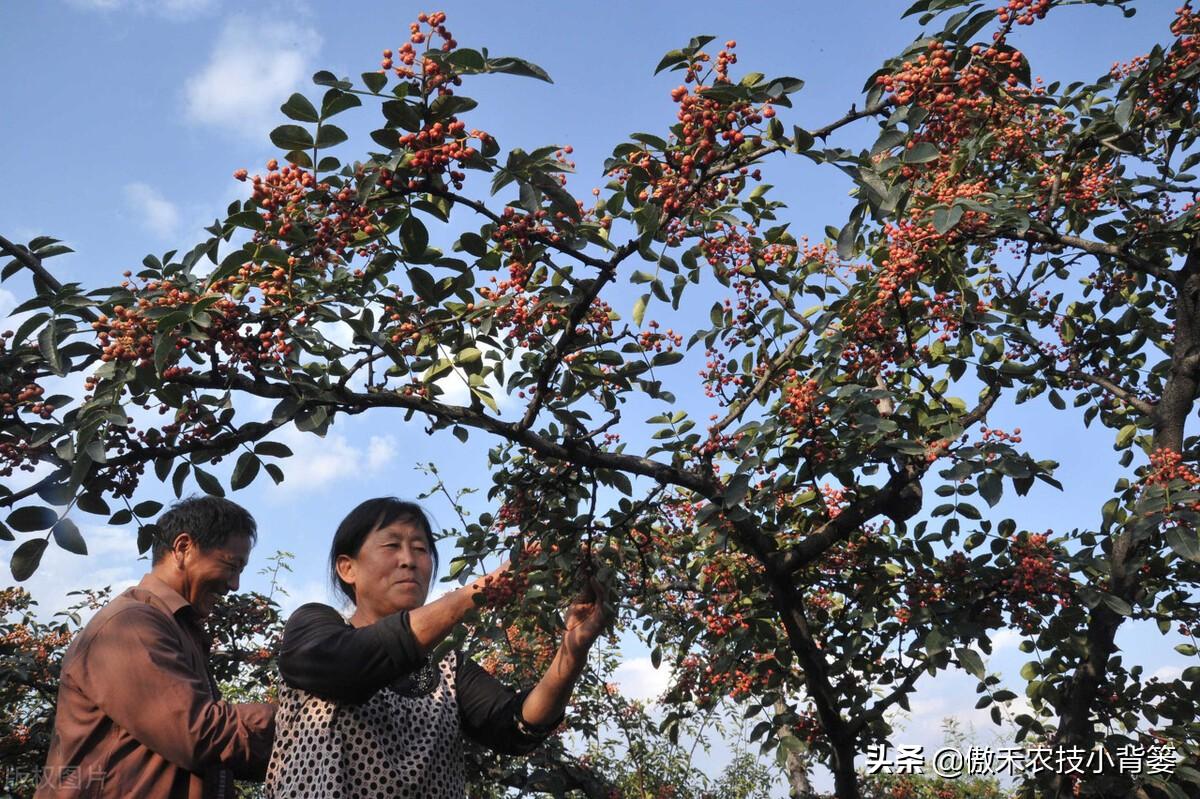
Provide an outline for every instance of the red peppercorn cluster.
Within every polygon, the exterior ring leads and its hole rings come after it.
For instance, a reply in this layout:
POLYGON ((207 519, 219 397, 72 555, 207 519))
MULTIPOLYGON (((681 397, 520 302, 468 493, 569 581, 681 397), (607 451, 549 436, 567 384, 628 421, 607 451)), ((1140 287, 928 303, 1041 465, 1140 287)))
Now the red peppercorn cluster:
MULTIPOLYGON (((454 186, 461 189, 466 173, 449 168, 454 164, 462 165, 477 155, 477 150, 467 142, 472 139, 478 140, 481 145, 490 137, 486 132, 474 129, 467 133, 465 123, 452 116, 447 120, 427 124, 419 131, 401 136, 398 143, 411 151, 411 160, 405 165, 413 170, 428 175, 445 174, 454 186)), ((412 179, 407 186, 411 189, 418 189, 421 183, 412 179)))
POLYGON ((1009 538, 1009 554, 1011 561, 1007 576, 1000 582, 1006 604, 1015 624, 1026 633, 1040 628, 1042 616, 1052 613, 1057 605, 1066 606, 1072 604, 1073 584, 1065 568, 1060 565, 1057 551, 1050 545, 1046 534, 1031 534, 1024 536, 1009 538))
POLYGON ((795 370, 789 370, 783 389, 779 414, 780 418, 792 427, 802 431, 821 426, 824 422, 828 407, 820 401, 819 382, 812 379, 802 379, 795 370))
POLYGON ((665 351, 670 352, 683 345, 682 335, 669 328, 663 332, 657 332, 660 325, 657 321, 651 320, 648 324, 651 330, 641 332, 638 336, 638 344, 645 351, 661 352, 665 351))
POLYGON ((1043 19, 1051 7, 1051 0, 1009 0, 1006 4, 998 8, 998 18, 1001 23, 1008 23, 1010 19, 1021 25, 1031 25, 1037 20, 1043 19))

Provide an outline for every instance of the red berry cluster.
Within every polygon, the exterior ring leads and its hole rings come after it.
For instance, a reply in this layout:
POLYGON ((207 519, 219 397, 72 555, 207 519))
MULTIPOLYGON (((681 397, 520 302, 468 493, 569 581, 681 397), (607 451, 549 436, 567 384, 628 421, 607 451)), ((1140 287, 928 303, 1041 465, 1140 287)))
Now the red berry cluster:
MULTIPOLYGON (((8 373, 0 377, 0 415, 16 418, 19 413, 29 413, 46 420, 51 418, 55 409, 53 405, 42 400, 45 390, 38 382, 37 368, 16 366, 8 373)), ((13 331, 5 331, 0 337, 0 358, 10 354, 9 342, 14 336, 13 331)), ((11 449, 15 455, 18 448, 27 445, 5 444, 4 449, 0 456, 0 461, 9 461, 5 454, 11 449)), ((10 476, 10 471, 2 476, 10 476)))
POLYGON ((783 393, 779 415, 781 419, 794 428, 804 430, 820 427, 824 422, 828 408, 826 404, 820 402, 819 385, 818 381, 811 379, 802 379, 795 370, 789 370, 783 393))
POLYGON ((657 332, 660 325, 657 321, 651 320, 648 324, 651 330, 641 332, 638 336, 638 344, 643 350, 657 352, 672 351, 683 345, 682 335, 669 328, 664 332, 657 332))
POLYGON ((1052 613, 1057 605, 1070 606, 1073 593, 1073 584, 1065 568, 1060 565, 1057 551, 1050 544, 1045 533, 1009 538, 1009 554, 1012 561, 1008 574, 1000 583, 1005 592, 1004 599, 1015 623, 1025 632, 1032 632, 1040 627, 1042 616, 1052 613))
MULTIPOLYGON (((406 134, 400 137, 399 143, 410 150, 411 158, 405 166, 427 175, 445 174, 456 188, 462 188, 466 173, 449 168, 456 163, 461 165, 476 156, 477 150, 467 142, 471 139, 477 139, 481 145, 490 137, 486 132, 474 129, 467 133, 465 123, 451 116, 448 120, 428 123, 418 132, 406 134)), ((414 180, 407 185, 411 189, 420 188, 420 183, 414 180)))
POLYGON ((484 578, 484 583, 481 587, 484 604, 491 607, 497 607, 509 604, 513 599, 521 596, 528 587, 528 579, 526 575, 518 571, 509 570, 498 574, 489 575, 484 578))
POLYGON ((1001 23, 1008 23, 1010 19, 1021 25, 1032 25, 1034 21, 1044 18, 1051 6, 1051 0, 1007 0, 1009 1, 998 9, 998 17, 1001 23))

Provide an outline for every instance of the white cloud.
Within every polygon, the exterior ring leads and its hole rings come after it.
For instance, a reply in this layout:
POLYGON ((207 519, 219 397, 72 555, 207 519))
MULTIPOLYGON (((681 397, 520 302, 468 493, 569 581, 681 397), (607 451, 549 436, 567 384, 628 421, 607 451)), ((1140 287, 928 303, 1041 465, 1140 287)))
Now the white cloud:
POLYGON ((1023 639, 1023 635, 1014 629, 1006 628, 996 633, 991 640, 993 653, 1008 649, 1017 647, 1023 639))
POLYGON ((630 699, 651 703, 664 693, 670 684, 672 672, 669 665, 663 663, 656 669, 648 656, 629 660, 621 664, 613 673, 614 680, 620 688, 622 695, 630 699))
POLYGON ((263 139, 268 131, 281 122, 278 106, 310 75, 309 60, 321 45, 320 36, 311 28, 291 23, 282 23, 272 20, 268 25, 240 14, 228 20, 220 34, 207 64, 185 84, 186 115, 193 121, 222 128, 256 140, 263 139))
MULTIPOLYGON (((469 405, 472 399, 467 372, 456 367, 435 382, 443 393, 438 397, 438 401, 451 405, 469 405)), ((494 374, 486 378, 482 387, 496 402, 501 414, 516 406, 516 398, 508 393, 494 374)), ((509 375, 520 369, 521 359, 527 350, 518 349, 510 356, 503 360, 504 374, 509 375)), ((481 348, 485 353, 492 348, 482 344, 481 348)))
POLYGON ((0 314, 7 316, 18 303, 16 296, 11 292, 5 289, 0 288, 0 314))
POLYGON ((394 460, 398 452, 396 440, 391 436, 372 436, 364 448, 353 446, 344 435, 329 434, 322 438, 310 433, 301 432, 290 425, 278 438, 292 449, 294 455, 285 465, 285 481, 269 495, 275 497, 280 494, 300 490, 310 491, 320 489, 336 482, 359 479, 379 473, 394 460))
POLYGON ((294 582, 283 577, 279 582, 286 594, 277 594, 275 598, 279 604, 282 616, 286 619, 299 607, 308 603, 318 603, 337 606, 338 602, 333 591, 322 581, 314 579, 301 582, 294 582))
POLYGON ((1152 673, 1151 677, 1162 682, 1171 682, 1181 677, 1183 672, 1182 668, 1174 666, 1163 666, 1152 673))
POLYGON ((132 212, 137 216, 144 227, 161 238, 168 238, 176 232, 180 221, 179 210, 157 190, 145 183, 135 182, 126 185, 124 191, 126 202, 132 212))
POLYGON ((378 470, 393 460, 397 453, 395 440, 390 436, 372 436, 369 443, 367 457, 367 469, 373 472, 378 470))
MULTIPOLYGON (((149 560, 140 561, 136 543, 136 533, 129 529, 104 526, 81 525, 80 529, 88 548, 88 555, 76 555, 60 548, 52 542, 46 551, 37 570, 31 578, 21 584, 38 603, 38 617, 48 621, 54 612, 63 610, 77 601, 78 597, 68 596, 68 592, 85 588, 112 587, 114 595, 128 587, 137 583, 149 568, 149 560)), ((11 551, 29 536, 20 536, 17 542, 6 542, 0 553, 0 557, 6 565, 11 555, 11 551)))

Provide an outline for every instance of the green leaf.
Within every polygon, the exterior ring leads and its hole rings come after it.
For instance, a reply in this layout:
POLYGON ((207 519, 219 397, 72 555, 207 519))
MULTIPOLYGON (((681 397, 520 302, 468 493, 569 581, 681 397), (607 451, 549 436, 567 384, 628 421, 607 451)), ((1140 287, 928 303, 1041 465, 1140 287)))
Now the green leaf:
POLYGON ((255 445, 254 450, 256 454, 263 455, 271 457, 284 458, 292 456, 293 452, 288 446, 280 442, 268 441, 262 441, 255 445))
POLYGON ((49 508, 37 506, 27 506, 14 510, 6 519, 7 525, 18 532, 31 532, 45 530, 51 528, 59 518, 58 514, 49 508))
POLYGON ((1193 527, 1173 527, 1166 531, 1165 537, 1172 550, 1181 557, 1187 560, 1200 563, 1200 531, 1193 527))
POLYGON ((252 483, 258 472, 261 464, 260 459, 254 454, 250 452, 242 452, 235 465, 230 481, 231 488, 236 491, 246 487, 252 483))
POLYGON ((106 514, 110 513, 110 508, 101 495, 97 493, 86 493, 79 496, 76 503, 76 507, 88 513, 97 514, 106 514))
POLYGON ((684 51, 676 49, 667 52, 662 58, 655 69, 653 74, 657 74, 665 69, 674 65, 687 63, 688 57, 684 51))
POLYGON ((539 79, 549 83, 554 83, 549 75, 540 67, 527 61, 513 57, 499 57, 486 60, 485 72, 510 74, 539 79))
POLYGON ((366 72, 361 74, 362 81, 372 93, 378 93, 386 86, 388 79, 387 75, 380 72, 366 72))
POLYGON ((150 518, 157 514, 163 507, 163 503, 153 500, 147 500, 134 505, 133 512, 138 518, 150 518))
POLYGON ((361 106, 362 102, 357 95, 331 88, 325 95, 322 102, 321 115, 323 119, 328 119, 346 110, 361 106))
POLYGON ((74 522, 66 518, 62 518, 52 526, 52 533, 56 543, 61 548, 78 555, 87 555, 86 543, 74 522))
POLYGON ((467 347, 458 352, 455 359, 455 363, 460 366, 478 362, 481 360, 482 355, 480 350, 474 347, 467 347))
POLYGON ((930 142, 919 142, 912 147, 905 150, 901 157, 901 161, 906 164, 918 164, 930 162, 936 160, 942 155, 936 146, 930 142))
POLYGON ((486 62, 482 54, 475 50, 466 48, 461 48, 455 50, 448 55, 447 61, 461 71, 483 71, 486 67, 486 62))
POLYGON ((199 487, 207 494, 219 497, 224 497, 225 493, 220 483, 215 476, 197 467, 193 467, 193 475, 199 487))
POLYGON ((14 347, 23 342, 28 335, 34 330, 51 319, 49 314, 43 312, 34 314, 22 322, 16 331, 13 339, 11 340, 10 345, 14 347))
POLYGON ((839 258, 846 259, 853 258, 857 251, 856 240, 860 223, 859 219, 856 218, 851 220, 840 230, 837 241, 837 253, 839 258))
POLYGON ((1136 424, 1129 424, 1122 427, 1118 433, 1115 442, 1115 446, 1118 450, 1129 446, 1136 434, 1138 429, 1136 424))
POLYGON ((1133 613, 1131 606, 1124 600, 1111 594, 1101 592, 1100 597, 1101 601, 1112 611, 1122 616, 1129 616, 1133 613))
POLYGON ((434 118, 443 119, 474 109, 479 104, 474 99, 458 95, 442 95, 433 101, 430 106, 430 113, 434 118))
POLYGON ((987 502, 990 507, 995 507, 1002 495, 1002 479, 999 474, 989 472, 980 476, 978 482, 978 486, 980 494, 987 502))
POLYGON ((40 332, 38 338, 39 351, 49 367, 55 374, 61 377, 67 375, 62 357, 56 324, 52 319, 40 332))
POLYGON ((935 229, 940 233, 945 233, 955 227, 961 219, 965 211, 964 207, 956 204, 948 208, 940 208, 934 212, 933 222, 935 229))
POLYGON ((416 267, 408 269, 408 276, 413 290, 424 303, 431 304, 435 303, 437 295, 436 285, 431 275, 423 269, 416 267))
POLYGON ((315 145, 319 148, 326 148, 334 146, 348 140, 348 136, 341 128, 331 124, 326 123, 319 126, 315 145))
POLYGON ((289 99, 282 105, 280 110, 289 118, 298 121, 312 123, 318 122, 320 118, 316 109, 306 97, 299 93, 293 93, 289 99))
POLYGON ((418 218, 410 216, 401 226, 401 238, 404 248, 405 254, 409 256, 422 256, 427 249, 429 240, 429 234, 424 224, 418 218))
POLYGON ((644 294, 639 297, 635 303, 632 314, 633 320, 636 326, 641 327, 649 298, 649 294, 644 294))
POLYGON ((19 582, 26 580, 35 572, 48 545, 48 539, 39 538, 22 543, 14 552, 10 562, 10 569, 14 579, 19 582))
POLYGON ((317 406, 303 408, 296 416, 294 422, 298 430, 305 432, 315 432, 324 428, 328 420, 328 412, 325 406, 317 406))
POLYGON ((313 144, 312 136, 305 128, 295 125, 282 125, 273 130, 270 135, 271 142, 276 146, 284 150, 303 150, 312 148, 313 144))
POLYGON ((981 680, 986 676, 985 671, 984 664, 979 654, 973 650, 965 647, 955 648, 955 654, 961 666, 970 674, 981 680))
POLYGON ((402 100, 391 100, 383 103, 382 111, 386 119, 391 123, 411 132, 419 131, 422 126, 420 107, 402 100))
POLYGON ((815 143, 815 137, 808 131, 798 126, 794 126, 793 131, 793 151, 797 153, 804 153, 811 149, 815 143))

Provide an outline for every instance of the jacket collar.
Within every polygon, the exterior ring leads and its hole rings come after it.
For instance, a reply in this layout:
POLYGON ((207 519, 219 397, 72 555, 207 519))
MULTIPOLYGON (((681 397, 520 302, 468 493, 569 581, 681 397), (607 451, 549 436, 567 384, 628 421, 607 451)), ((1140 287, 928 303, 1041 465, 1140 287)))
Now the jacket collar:
POLYGON ((149 592, 165 605, 170 614, 176 615, 184 608, 191 608, 190 604, 185 598, 159 578, 152 573, 147 573, 139 583, 138 588, 149 592))

